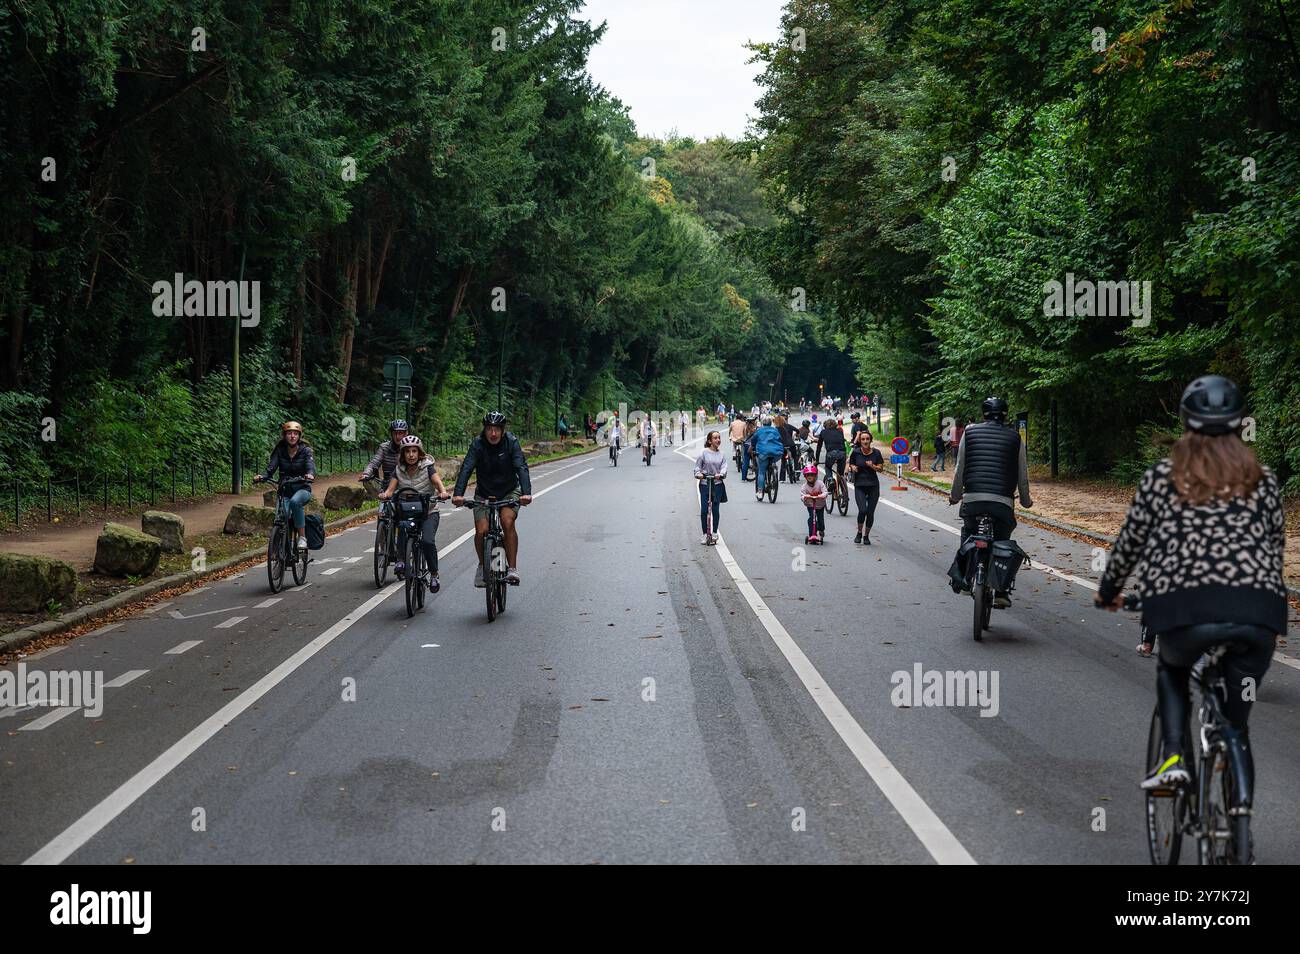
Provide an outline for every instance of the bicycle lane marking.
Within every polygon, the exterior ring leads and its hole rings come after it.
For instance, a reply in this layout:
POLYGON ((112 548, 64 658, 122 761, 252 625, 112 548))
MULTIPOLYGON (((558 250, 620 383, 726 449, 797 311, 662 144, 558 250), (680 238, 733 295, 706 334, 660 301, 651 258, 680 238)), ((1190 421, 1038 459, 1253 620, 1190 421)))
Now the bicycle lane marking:
POLYGON ((715 547, 726 569, 751 608, 825 717, 878 788, 890 802, 936 862, 940 864, 977 864, 971 855, 889 760, 850 713, 746 577, 719 534, 715 547))
MULTIPOLYGON (((23 862, 27 864, 60 864, 83 846, 220 731, 309 660, 401 588, 402 584, 395 581, 339 620, 189 732, 88 811, 71 825, 23 862)), ((439 552, 440 560, 474 535, 473 527, 439 552)), ((536 492, 536 498, 594 470, 590 468, 536 492)))

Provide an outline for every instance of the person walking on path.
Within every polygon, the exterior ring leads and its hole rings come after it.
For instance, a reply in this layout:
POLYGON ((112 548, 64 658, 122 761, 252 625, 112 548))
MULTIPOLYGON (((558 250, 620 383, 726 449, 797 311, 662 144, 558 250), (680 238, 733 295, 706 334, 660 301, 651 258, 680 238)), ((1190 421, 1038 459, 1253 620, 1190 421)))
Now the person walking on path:
POLYGON ((933 441, 935 455, 930 470, 932 472, 945 470, 945 463, 947 447, 943 437, 942 426, 935 435, 933 441))

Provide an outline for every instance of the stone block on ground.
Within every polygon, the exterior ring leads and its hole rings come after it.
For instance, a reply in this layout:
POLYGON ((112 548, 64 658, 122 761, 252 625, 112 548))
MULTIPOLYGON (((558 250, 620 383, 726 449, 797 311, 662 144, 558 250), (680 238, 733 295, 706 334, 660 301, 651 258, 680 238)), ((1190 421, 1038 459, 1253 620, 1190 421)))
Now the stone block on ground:
POLYGON ((0 610, 15 612, 39 612, 51 602, 65 603, 76 593, 77 577, 75 569, 65 562, 47 557, 0 553, 0 610))
POLYGON ((274 522, 275 511, 268 507, 261 507, 245 504, 234 504, 230 509, 223 528, 223 534, 266 534, 274 522))
POLYGON ((184 544, 185 524, 183 518, 173 513, 157 511, 146 511, 141 518, 143 532, 158 539, 164 552, 184 552, 184 544))
POLYGON ((325 494, 324 507, 329 510, 343 510, 360 508, 366 505, 371 498, 365 487, 358 485, 337 485, 329 488, 325 494))
POLYGON ((96 552, 93 569, 99 573, 114 576, 146 576, 156 571, 161 555, 161 544, 157 538, 123 525, 110 522, 106 523, 97 540, 96 552))

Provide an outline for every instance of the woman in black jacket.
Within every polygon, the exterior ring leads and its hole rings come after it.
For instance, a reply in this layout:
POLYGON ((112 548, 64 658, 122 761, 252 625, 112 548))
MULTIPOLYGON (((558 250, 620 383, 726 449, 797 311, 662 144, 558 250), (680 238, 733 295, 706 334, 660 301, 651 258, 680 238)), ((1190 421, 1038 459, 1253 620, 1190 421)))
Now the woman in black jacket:
POLYGON ((1235 384, 1224 377, 1208 376, 1195 380, 1183 393, 1180 414, 1186 429, 1168 458, 1157 463, 1143 476, 1106 566, 1095 602, 1113 611, 1121 607, 1124 580, 1139 566, 1143 621, 1159 637, 1158 700, 1166 758, 1141 785, 1145 790, 1162 789, 1191 782, 1183 755, 1183 735, 1189 712, 1189 679, 1192 666, 1209 647, 1223 643, 1227 649, 1222 665, 1227 683, 1225 715, 1244 740, 1253 792, 1253 767, 1246 733, 1251 704, 1273 655, 1276 636, 1287 631, 1287 600, 1283 579, 1284 517, 1277 478, 1260 464, 1239 435, 1245 404, 1235 384))
POLYGON ((263 481, 279 472, 281 482, 290 481, 293 492, 289 499, 289 505, 297 537, 297 547, 304 550, 307 546, 305 531, 305 506, 312 496, 309 484, 315 479, 314 455, 312 449, 302 438, 302 425, 295 421, 288 421, 282 425, 282 438, 273 449, 265 472, 254 477, 254 484, 263 481))

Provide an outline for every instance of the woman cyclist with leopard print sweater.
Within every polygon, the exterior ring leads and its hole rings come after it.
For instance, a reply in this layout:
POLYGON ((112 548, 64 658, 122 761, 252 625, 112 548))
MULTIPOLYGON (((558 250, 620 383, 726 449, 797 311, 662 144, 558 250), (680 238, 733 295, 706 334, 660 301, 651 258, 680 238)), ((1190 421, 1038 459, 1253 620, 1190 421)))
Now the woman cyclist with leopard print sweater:
MULTIPOLYGON (((1245 405, 1238 387, 1225 377, 1209 376, 1196 379, 1184 392, 1179 411, 1186 430, 1167 457, 1144 474, 1107 563, 1095 602, 1113 611, 1121 607, 1124 582, 1136 568, 1144 622, 1159 637, 1158 702, 1167 757, 1141 785, 1145 790, 1162 789, 1191 781, 1183 756, 1183 737, 1189 714, 1189 680, 1193 664, 1212 646, 1223 643, 1227 648, 1222 664, 1228 688, 1224 713, 1241 735, 1250 761, 1247 726, 1252 701, 1271 660, 1277 635, 1286 632, 1288 606, 1283 578, 1284 516, 1277 477, 1261 465, 1239 435, 1245 405)), ((1253 761, 1248 768, 1253 786, 1253 761)))

